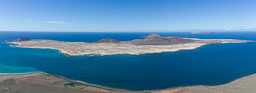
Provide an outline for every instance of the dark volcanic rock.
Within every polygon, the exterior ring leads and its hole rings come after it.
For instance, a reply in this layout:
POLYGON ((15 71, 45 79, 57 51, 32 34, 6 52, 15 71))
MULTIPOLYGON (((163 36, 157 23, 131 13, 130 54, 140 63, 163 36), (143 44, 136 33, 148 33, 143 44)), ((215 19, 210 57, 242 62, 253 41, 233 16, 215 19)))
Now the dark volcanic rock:
POLYGON ((156 34, 152 34, 143 39, 139 40, 132 40, 131 43, 137 45, 166 45, 177 44, 190 43, 194 42, 194 40, 188 39, 183 38, 175 36, 161 37, 160 35, 156 34))
POLYGON ((20 37, 20 38, 12 41, 16 42, 23 41, 27 41, 32 40, 32 39, 24 37, 20 37))
POLYGON ((97 42, 98 43, 119 43, 119 41, 114 39, 102 39, 97 42))

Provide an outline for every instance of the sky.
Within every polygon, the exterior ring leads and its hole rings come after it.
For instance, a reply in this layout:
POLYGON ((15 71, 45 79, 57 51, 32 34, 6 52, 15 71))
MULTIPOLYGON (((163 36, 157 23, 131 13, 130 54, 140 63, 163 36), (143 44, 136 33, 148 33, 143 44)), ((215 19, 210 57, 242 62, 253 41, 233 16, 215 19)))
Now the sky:
POLYGON ((59 31, 82 32, 120 32, 124 31, 128 32, 159 31, 189 31, 196 30, 200 31, 217 30, 225 30, 229 31, 238 30, 256 30, 256 0, 0 0, 0 31, 59 31))

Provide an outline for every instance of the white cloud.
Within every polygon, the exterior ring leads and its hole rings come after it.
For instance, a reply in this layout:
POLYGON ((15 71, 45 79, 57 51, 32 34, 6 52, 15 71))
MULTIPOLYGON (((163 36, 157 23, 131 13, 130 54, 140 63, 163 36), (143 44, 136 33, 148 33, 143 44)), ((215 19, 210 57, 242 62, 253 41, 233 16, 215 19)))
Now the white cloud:
POLYGON ((44 23, 53 24, 68 24, 68 22, 58 21, 44 21, 44 23))

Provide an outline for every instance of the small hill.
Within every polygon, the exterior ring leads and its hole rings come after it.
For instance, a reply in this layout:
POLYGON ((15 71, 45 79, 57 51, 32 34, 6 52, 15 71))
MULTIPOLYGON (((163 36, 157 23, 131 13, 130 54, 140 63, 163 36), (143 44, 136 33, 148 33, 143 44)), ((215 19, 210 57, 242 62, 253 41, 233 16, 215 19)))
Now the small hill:
POLYGON ((98 41, 96 42, 98 43, 119 43, 119 41, 114 39, 102 39, 98 41))
POLYGON ((32 39, 24 37, 21 37, 15 40, 13 40, 14 42, 27 41, 32 40, 32 39))

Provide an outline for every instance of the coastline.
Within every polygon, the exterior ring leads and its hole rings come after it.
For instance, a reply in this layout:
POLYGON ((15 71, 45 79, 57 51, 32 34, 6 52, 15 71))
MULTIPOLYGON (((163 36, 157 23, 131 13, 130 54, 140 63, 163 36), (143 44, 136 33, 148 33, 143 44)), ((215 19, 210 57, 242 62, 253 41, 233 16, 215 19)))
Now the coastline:
MULTIPOLYGON (((93 54, 71 54, 66 51, 62 49, 55 48, 49 47, 23 47, 19 46, 22 45, 18 43, 14 45, 11 45, 11 47, 26 48, 30 48, 41 49, 45 49, 58 50, 59 52, 60 53, 61 53, 68 56, 83 56, 92 55, 107 56, 113 56, 111 55, 107 55, 93 54)), ((165 51, 157 52, 147 53, 133 54, 125 54, 127 53, 119 54, 112 54, 115 55, 137 55, 152 54, 162 53, 171 52, 176 52, 184 50, 193 50, 201 47, 206 45, 207 44, 203 45, 204 44, 194 47, 189 47, 185 49, 179 48, 181 49, 174 49, 170 51, 165 51)), ((10 43, 13 44, 15 43, 10 43)))
POLYGON ((121 91, 126 92, 130 90, 121 89, 113 88, 109 87, 96 84, 90 83, 88 83, 84 81, 76 80, 67 78, 62 76, 56 75, 54 75, 46 73, 43 72, 42 74, 46 75, 53 76, 63 79, 74 82, 80 84, 87 86, 96 87, 94 88, 99 88, 107 90, 116 91, 121 91))
POLYGON ((51 49, 58 50, 59 52, 69 56, 74 56, 95 55, 105 56, 114 55, 122 55, 126 54, 131 55, 137 55, 150 54, 157 53, 172 52, 176 52, 182 50, 193 50, 206 45, 216 44, 229 43, 241 43, 254 42, 249 40, 244 40, 224 39, 202 39, 190 38, 196 42, 180 44, 164 45, 136 45, 128 43, 126 43, 130 41, 121 41, 121 43, 97 43, 77 42, 67 42, 52 40, 33 40, 17 42, 7 42, 5 43, 15 44, 17 45, 9 45, 13 47, 28 48, 51 49))
POLYGON ((172 88, 155 90, 149 90, 133 91, 121 89, 107 87, 99 85, 89 83, 77 80, 74 80, 66 78, 61 76, 53 75, 42 72, 32 72, 30 73, 16 73, 18 74, 6 73, 0 74, 0 83, 4 80, 1 80, 2 75, 4 75, 10 78, 17 79, 21 78, 25 78, 33 76, 41 75, 49 77, 54 77, 68 81, 83 86, 91 87, 108 91, 124 93, 132 93, 130 92, 137 93, 206 93, 204 92, 211 93, 223 93, 221 92, 225 91, 225 93, 236 93, 236 92, 233 91, 240 91, 238 93, 242 91, 242 92, 247 93, 252 93, 250 92, 245 92, 245 90, 252 91, 254 91, 255 93, 256 90, 249 90, 252 88, 256 88, 256 86, 252 86, 255 85, 256 85, 256 74, 252 74, 239 78, 227 83, 219 85, 212 86, 200 85, 196 85, 181 87, 172 88), (249 87, 248 88, 248 83, 249 85, 249 87), (254 85, 251 85, 249 84, 253 84, 254 85))
POLYGON ((150 91, 153 93, 252 93, 256 92, 256 83, 255 85, 256 79, 256 73, 252 74, 238 78, 230 82, 223 84, 210 86, 206 85, 196 85, 181 87, 165 89, 156 90, 150 91), (253 89, 255 90, 252 90, 253 89))
POLYGON ((62 76, 49 74, 45 72, 27 72, 23 73, 0 73, 0 77, 2 75, 29 75, 42 74, 48 76, 52 76, 66 80, 81 84, 88 86, 99 88, 108 90, 119 91, 127 91, 129 90, 121 89, 113 88, 100 85, 89 83, 83 81, 71 79, 67 78, 62 76))
MULTIPOLYGON (((223 86, 221 85, 211 86, 197 85, 195 86, 188 86, 172 88, 168 89, 152 90, 133 91, 131 92, 150 92, 163 93, 167 92, 174 93, 182 93, 179 91, 190 91, 192 89, 205 89, 212 88, 220 86, 223 86)), ((61 76, 51 75, 43 72, 42 74, 52 76, 59 78, 64 79, 68 81, 77 82, 75 83, 79 84, 92 87, 98 88, 111 91, 119 91, 126 92, 130 90, 118 89, 112 88, 99 85, 95 84, 92 84, 85 82, 82 81, 69 79, 61 76)), ((10 45, 13 47, 30 48, 48 49, 52 49, 60 51, 59 52, 69 56, 75 56, 73 55, 69 55, 64 53, 68 51, 65 51, 65 50, 52 47, 41 47, 43 48, 35 47, 22 47, 22 46, 21 42, 20 44, 10 45)), ((227 40, 226 42, 218 43, 211 43, 209 44, 214 44, 231 43, 237 43, 252 42, 248 40, 249 41, 237 42, 239 41, 235 42, 232 42, 232 39, 225 39, 227 40)), ((191 50, 199 48, 205 45, 201 45, 201 46, 195 48, 189 49, 182 49, 175 51, 171 51, 174 52, 175 52, 183 50, 191 50)), ((226 84, 222 84, 224 85, 227 85, 235 81, 242 79, 244 77, 240 77, 242 78, 236 79, 233 81, 226 84)), ((26 73, 20 73, 20 75, 28 74, 32 74, 35 72, 30 72, 26 73)), ((147 54, 154 54, 152 53, 144 53, 147 54)), ((137 54, 127 54, 130 55, 135 55, 137 54)), ((82 43, 86 43, 84 42, 79 42, 80 44, 82 43)), ((2 74, 7 74, 7 75, 10 73, 4 73, 2 74)), ((159 53, 163 53, 164 52, 159 52, 159 53)), ((142 55, 143 54, 139 54, 137 55, 142 55)), ((82 56, 84 55, 80 55, 78 56, 82 56)), ((158 52, 155 52, 153 53, 157 53, 158 52)), ((204 44, 207 45, 207 43, 204 44)), ((119 55, 124 55, 122 54, 121 54, 119 55)), ((167 51, 166 51, 165 52, 169 52, 167 51)), ((36 71, 35 73, 37 73, 36 71)), ((11 72, 10 74, 12 74, 11 72)), ((15 74, 14 72, 13 74, 15 74)), ((1 73, 0 75, 1 77, 1 73)), ((17 75, 19 75, 18 73, 17 75)), ((250 76, 249 74, 248 76, 250 76)), ((247 77, 246 75, 245 77, 247 77)))
MULTIPOLYGON (((18 80, 23 80, 23 78, 25 79, 31 77, 35 77, 39 76, 42 77, 42 76, 46 78, 42 79, 47 82, 48 82, 47 80, 48 78, 50 82, 51 81, 50 78, 55 77, 53 78, 64 80, 62 81, 71 82, 69 83, 77 85, 81 86, 90 87, 89 89, 96 89, 95 92, 97 92, 102 93, 99 91, 97 90, 100 90, 109 92, 113 91, 118 93, 121 92, 121 93, 125 92, 129 92, 129 90, 120 89, 108 87, 95 84, 88 83, 83 81, 70 79, 62 76, 54 75, 43 72, 28 72, 26 73, 0 73, 0 84, 5 81, 8 80, 13 80, 11 79, 18 80)), ((43 84, 45 82, 37 81, 40 82, 43 84)), ((1 86, 0 88, 0 93, 1 91, 1 86)), ((80 89, 78 88, 78 90, 82 90, 80 89)), ((104 93, 106 92, 101 92, 103 93, 104 93)), ((38 84, 41 85, 40 83, 38 84)), ((90 90, 93 91, 95 90, 90 90)), ((38 85, 37 83, 36 85, 38 85)), ((63 86, 65 86, 64 84, 63 86)))

